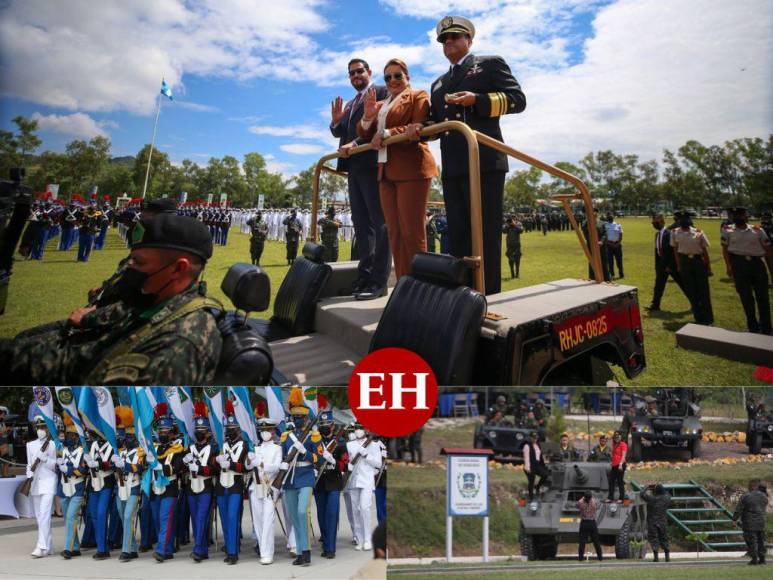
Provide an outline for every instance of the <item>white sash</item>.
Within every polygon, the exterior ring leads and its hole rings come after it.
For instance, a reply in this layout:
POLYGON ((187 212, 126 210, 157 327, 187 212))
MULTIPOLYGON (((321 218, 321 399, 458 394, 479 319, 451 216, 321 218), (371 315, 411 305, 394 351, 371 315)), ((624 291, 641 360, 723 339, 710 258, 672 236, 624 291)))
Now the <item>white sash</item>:
MULTIPOLYGON (((108 461, 112 453, 112 448, 109 442, 105 442, 101 447, 97 441, 92 443, 91 452, 92 457, 100 463, 108 461)), ((105 484, 105 478, 114 472, 112 469, 104 470, 98 467, 95 472, 92 473, 91 483, 93 491, 99 491, 103 489, 105 484)))
MULTIPOLYGON (((127 501, 130 497, 132 488, 140 484, 139 479, 136 474, 128 470, 124 476, 124 483, 122 486, 119 478, 117 481, 119 498, 123 501, 127 501)), ((139 460, 138 453, 138 448, 127 450, 125 449, 120 451, 120 455, 126 464, 137 465, 139 460)))
MULTIPOLYGON (((71 497, 75 495, 76 491, 76 485, 82 482, 85 478, 81 477, 66 477, 62 474, 60 478, 64 495, 67 497, 71 497)), ((80 464, 83 453, 83 448, 79 446, 72 452, 66 447, 63 448, 62 455, 66 463, 71 465, 76 469, 80 464)))
POLYGON ((189 447, 191 453, 199 465, 199 471, 196 476, 191 476, 191 491, 198 494, 204 491, 206 481, 210 480, 212 476, 205 476, 199 475, 202 467, 207 465, 211 452, 211 445, 207 445, 199 451, 194 444, 189 447))
MULTIPOLYGON (((167 486, 158 484, 156 478, 156 473, 154 469, 153 478, 153 491, 155 495, 163 495, 165 491, 167 486)), ((171 468, 173 460, 175 454, 169 454, 163 462, 163 465, 169 466, 171 468)), ((168 476, 166 477, 171 481, 176 480, 176 475, 168 476)), ((158 446, 156 446, 156 451, 158 450, 158 446)))

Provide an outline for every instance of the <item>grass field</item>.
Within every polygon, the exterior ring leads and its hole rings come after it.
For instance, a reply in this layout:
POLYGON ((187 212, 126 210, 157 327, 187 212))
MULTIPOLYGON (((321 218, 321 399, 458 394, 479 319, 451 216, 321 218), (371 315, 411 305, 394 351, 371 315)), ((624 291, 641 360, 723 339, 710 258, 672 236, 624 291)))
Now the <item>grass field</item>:
MULTIPOLYGON (((669 283, 662 304, 662 312, 649 314, 642 308, 651 301, 654 275, 653 242, 654 233, 648 219, 628 218, 621 220, 624 230, 624 259, 626 278, 621 282, 638 287, 644 327, 647 370, 633 381, 625 381, 621 370, 618 377, 622 383, 644 385, 737 385, 756 384, 752 376, 754 367, 676 348, 674 332, 684 324, 692 321, 688 302, 674 283, 669 283)), ((74 309, 86 303, 86 290, 97 285, 113 272, 117 263, 128 252, 115 230, 110 230, 105 249, 94 253, 88 263, 76 263, 76 247, 67 253, 56 251, 57 238, 49 242, 44 261, 19 261, 15 264, 6 314, 0 320, 0 337, 10 337, 22 330, 42 323, 64 318, 74 309)), ((510 280, 506 259, 502 265, 504 291, 556 279, 587 276, 587 267, 574 232, 550 232, 547 236, 534 232, 522 236, 523 254, 520 279, 510 280)), ((699 222, 698 227, 704 228, 712 244, 712 263, 715 275, 711 280, 712 299, 717 327, 745 331, 745 321, 738 297, 730 280, 726 279, 719 244, 718 221, 699 222)), ((227 247, 217 246, 205 273, 211 295, 230 305, 218 287, 232 263, 249 261, 249 238, 232 228, 227 247)), ((268 242, 261 263, 271 278, 273 294, 277 290, 287 270, 284 243, 268 242)), ((351 248, 343 243, 340 252, 341 257, 348 256, 351 248)), ((254 315, 269 317, 270 311, 254 315)))

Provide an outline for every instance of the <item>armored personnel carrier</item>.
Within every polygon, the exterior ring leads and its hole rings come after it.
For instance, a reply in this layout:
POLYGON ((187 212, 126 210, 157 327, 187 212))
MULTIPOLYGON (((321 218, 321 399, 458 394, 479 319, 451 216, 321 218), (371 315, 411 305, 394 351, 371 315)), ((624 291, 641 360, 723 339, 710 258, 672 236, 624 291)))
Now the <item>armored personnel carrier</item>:
POLYGON ((598 502, 597 522, 601 545, 614 546, 616 558, 625 559, 633 557, 632 541, 640 542, 645 539, 644 507, 638 492, 629 492, 629 496, 622 501, 606 502, 608 495, 608 477, 609 463, 572 462, 555 462, 548 465, 549 473, 548 490, 536 496, 532 502, 522 498, 516 506, 521 520, 520 539, 521 552, 529 561, 555 558, 560 543, 579 543, 580 516, 577 501, 589 490, 598 502))
POLYGON ((511 423, 502 425, 493 425, 485 423, 477 425, 474 436, 474 447, 494 450, 494 459, 498 461, 505 461, 522 460, 523 453, 522 448, 528 440, 530 431, 538 431, 540 443, 545 440, 544 429, 535 429, 511 423))

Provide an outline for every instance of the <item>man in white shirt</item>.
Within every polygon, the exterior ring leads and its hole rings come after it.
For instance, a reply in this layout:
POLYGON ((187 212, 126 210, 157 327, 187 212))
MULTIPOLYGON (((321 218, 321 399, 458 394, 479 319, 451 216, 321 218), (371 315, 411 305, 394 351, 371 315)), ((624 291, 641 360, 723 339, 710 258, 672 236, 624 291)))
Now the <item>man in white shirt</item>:
POLYGON ((380 446, 367 438, 363 426, 358 424, 355 427, 355 440, 347 442, 347 449, 349 456, 348 470, 350 471, 352 507, 355 525, 355 534, 358 540, 355 549, 369 551, 372 547, 370 540, 372 531, 371 522, 371 511, 372 499, 375 486, 375 477, 381 466, 382 459, 380 446))
POLYGON ((252 482, 249 489, 249 494, 254 531, 258 540, 261 564, 266 565, 273 563, 274 549, 274 533, 275 517, 274 500, 271 483, 279 471, 282 460, 282 451, 280 446, 274 442, 274 435, 276 428, 276 422, 269 419, 260 419, 257 424, 261 441, 259 445, 255 447, 253 452, 249 452, 246 464, 247 469, 253 472, 252 482))
POLYGON ((616 262, 620 280, 624 277, 622 250, 623 229, 621 225, 614 221, 614 213, 608 212, 606 216, 606 223, 604 223, 604 229, 606 242, 605 247, 607 255, 607 261, 610 281, 614 276, 614 263, 616 262))
POLYGON ((56 465, 56 449, 42 416, 38 415, 33 422, 38 438, 26 443, 27 461, 26 476, 33 479, 30 491, 30 496, 38 526, 38 538, 36 546, 31 554, 35 559, 53 554, 53 540, 51 528, 51 516, 54 498, 57 486, 56 465))

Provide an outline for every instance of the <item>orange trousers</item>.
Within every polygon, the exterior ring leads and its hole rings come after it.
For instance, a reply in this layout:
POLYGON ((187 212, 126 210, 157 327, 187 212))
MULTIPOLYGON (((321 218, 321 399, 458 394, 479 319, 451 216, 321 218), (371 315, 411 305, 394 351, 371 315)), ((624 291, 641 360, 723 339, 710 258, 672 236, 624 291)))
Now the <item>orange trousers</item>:
POLYGON ((424 179, 394 182, 383 179, 379 182, 380 199, 383 213, 388 232, 390 246, 394 259, 396 279, 410 273, 412 259, 417 252, 427 252, 425 217, 430 187, 432 179, 424 179))

